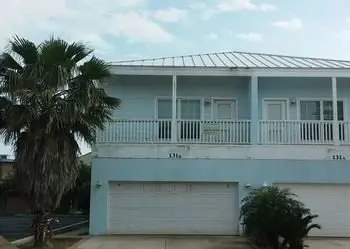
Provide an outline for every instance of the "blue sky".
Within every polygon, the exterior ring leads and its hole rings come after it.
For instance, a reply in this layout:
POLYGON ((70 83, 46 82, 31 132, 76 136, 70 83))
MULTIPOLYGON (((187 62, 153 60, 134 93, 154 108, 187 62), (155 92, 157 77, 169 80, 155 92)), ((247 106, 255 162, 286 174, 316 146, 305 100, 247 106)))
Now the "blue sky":
MULTIPOLYGON (((350 59, 350 0, 344 0, 186 0, 45 0, 12 0, 1 3, 3 11, 0 17, 0 47, 5 47, 10 37, 17 34, 38 42, 46 38, 52 33, 70 41, 77 40, 84 41, 95 50, 96 55, 106 60, 111 61, 149 57, 190 54, 233 50, 331 58, 350 59)), ((9 147, 0 146, 0 153, 10 153, 9 147)), ((89 151, 86 146, 82 146, 83 152, 89 151)))

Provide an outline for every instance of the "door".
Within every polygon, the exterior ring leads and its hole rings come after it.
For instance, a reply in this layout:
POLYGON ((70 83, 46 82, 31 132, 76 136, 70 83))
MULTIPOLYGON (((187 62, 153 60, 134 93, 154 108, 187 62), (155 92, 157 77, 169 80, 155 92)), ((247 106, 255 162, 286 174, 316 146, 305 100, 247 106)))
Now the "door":
MULTIPOLYGON (((214 137, 210 138, 211 140, 215 139, 216 142, 221 142, 223 141, 231 143, 235 141, 242 141, 238 139, 240 135, 247 134, 242 130, 241 130, 233 120, 236 118, 236 105, 234 100, 214 100, 214 122, 217 127, 217 132, 214 137)), ((246 140, 241 140, 244 141, 246 140)))
POLYGON ((110 234, 169 234, 198 235, 204 234, 211 235, 234 235, 238 234, 239 217, 239 207, 238 186, 234 183, 145 183, 111 182, 109 188, 109 201, 108 230, 110 234))
POLYGON ((235 119, 236 114, 235 101, 233 100, 215 100, 214 103, 214 119, 217 120, 231 120, 235 119))
POLYGON ((280 121, 286 120, 286 101, 282 100, 269 100, 264 102, 264 107, 263 118, 268 122, 264 122, 262 131, 263 141, 270 143, 283 143, 287 142, 286 139, 286 123, 280 121))
POLYGON ((305 203, 306 207, 311 209, 312 213, 320 216, 314 220, 314 223, 320 224, 322 227, 321 231, 316 229, 311 231, 310 236, 340 237, 350 237, 350 185, 344 184, 276 184, 280 187, 289 189, 293 193, 297 194, 298 199, 305 203))

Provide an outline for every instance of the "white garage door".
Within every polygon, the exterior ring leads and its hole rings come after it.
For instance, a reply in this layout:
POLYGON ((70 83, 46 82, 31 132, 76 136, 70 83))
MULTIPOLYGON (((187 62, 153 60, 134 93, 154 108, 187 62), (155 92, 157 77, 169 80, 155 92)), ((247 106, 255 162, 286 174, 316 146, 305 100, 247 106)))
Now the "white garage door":
POLYGON ((238 233, 239 207, 238 189, 237 184, 215 183, 123 183, 111 182, 109 187, 110 191, 109 196, 109 234, 204 234, 233 235, 238 233))
POLYGON ((322 230, 314 230, 309 234, 312 236, 350 237, 350 185, 341 185, 319 184, 277 184, 279 187, 288 188, 294 193, 298 195, 298 198, 306 204, 308 208, 310 208, 314 214, 318 214, 319 218, 315 219, 314 221, 322 226, 322 230))

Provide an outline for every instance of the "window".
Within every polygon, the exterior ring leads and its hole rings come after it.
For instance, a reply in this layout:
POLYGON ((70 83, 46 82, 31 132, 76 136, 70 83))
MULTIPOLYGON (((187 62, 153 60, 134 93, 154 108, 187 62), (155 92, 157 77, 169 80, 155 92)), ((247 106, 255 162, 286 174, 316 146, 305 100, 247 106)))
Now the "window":
MULTIPOLYGON (((300 101, 300 119, 303 120, 323 120, 328 121, 333 120, 333 102, 331 101, 300 101)), ((337 102, 338 112, 338 120, 344 120, 344 114, 343 101, 339 101, 337 102)))
MULTIPOLYGON (((323 121, 333 121, 333 102, 324 100, 320 101, 300 101, 300 119, 308 121, 318 120, 323 121)), ((326 123, 305 123, 301 125, 301 136, 303 140, 333 140, 333 124, 328 122, 326 123)), ((338 115, 338 120, 344 120, 344 106, 343 101, 337 101, 338 115)), ((343 129, 341 125, 339 125, 339 137, 341 140, 344 139, 344 133, 343 129)))
MULTIPOLYGON (((201 101, 198 99, 183 99, 179 98, 177 101, 177 117, 181 120, 194 120, 189 122, 181 122, 181 125, 179 127, 179 136, 181 139, 192 138, 199 138, 200 134, 200 123, 199 121, 201 117, 201 101)), ((158 135, 160 139, 171 139, 171 132, 172 106, 172 102, 171 98, 167 99, 158 99, 157 111, 158 115, 159 123, 159 130, 158 135)))
POLYGON ((190 119, 199 120, 201 115, 201 109, 200 100, 191 100, 181 99, 179 100, 180 104, 180 110, 179 115, 181 119, 186 119, 184 120, 190 119))

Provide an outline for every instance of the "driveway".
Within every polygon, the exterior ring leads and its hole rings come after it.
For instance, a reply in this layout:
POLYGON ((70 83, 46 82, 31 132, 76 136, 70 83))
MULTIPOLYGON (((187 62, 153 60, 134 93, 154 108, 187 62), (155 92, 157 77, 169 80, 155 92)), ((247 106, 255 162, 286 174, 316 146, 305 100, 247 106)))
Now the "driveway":
POLYGON ((177 236, 172 237, 150 236, 107 236, 105 237, 91 237, 79 245, 76 249, 251 249, 243 238, 237 237, 221 237, 213 236, 199 237, 183 236, 185 237, 177 236))
POLYGON ((349 249, 350 247, 350 239, 313 239, 306 241, 306 244, 309 245, 309 249, 349 249))

